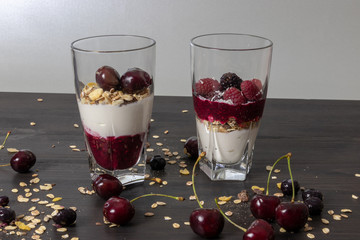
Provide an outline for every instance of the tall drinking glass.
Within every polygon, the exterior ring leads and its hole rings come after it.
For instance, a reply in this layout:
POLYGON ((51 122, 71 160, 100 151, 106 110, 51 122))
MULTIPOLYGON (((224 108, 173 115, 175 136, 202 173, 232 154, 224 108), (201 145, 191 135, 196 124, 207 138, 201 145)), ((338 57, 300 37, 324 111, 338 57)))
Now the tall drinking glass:
POLYGON ((147 140, 147 136, 152 110, 154 94, 155 56, 155 40, 146 37, 129 35, 108 35, 104 36, 97 36, 80 39, 71 44, 74 68, 76 96, 84 132, 86 145, 89 156, 90 171, 92 179, 103 173, 115 176, 125 185, 144 181, 146 160, 146 153, 145 148, 147 140))
POLYGON ((199 35, 191 40, 191 71, 193 100, 196 117, 197 134, 199 143, 199 151, 206 151, 206 159, 200 163, 201 169, 213 180, 244 180, 251 167, 255 142, 259 129, 265 103, 267 92, 272 52, 272 42, 265 38, 251 35, 228 33, 199 35))

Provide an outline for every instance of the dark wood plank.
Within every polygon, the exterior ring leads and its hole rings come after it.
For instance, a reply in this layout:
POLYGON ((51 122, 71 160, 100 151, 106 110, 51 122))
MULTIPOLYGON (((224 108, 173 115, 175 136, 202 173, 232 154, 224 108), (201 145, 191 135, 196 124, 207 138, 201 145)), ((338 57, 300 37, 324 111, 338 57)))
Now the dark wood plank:
MULTIPOLYGON (((82 186, 91 188, 86 152, 72 152, 68 145, 76 145, 84 150, 84 142, 81 128, 74 128, 72 124, 80 122, 75 96, 71 94, 0 93, 0 141, 10 129, 12 133, 5 147, 26 148, 31 149, 37 156, 38 161, 32 173, 24 174, 17 174, 9 167, 0 167, 0 195, 8 195, 11 199, 10 205, 18 214, 25 214, 32 205, 47 213, 52 212, 47 208, 34 203, 17 203, 16 198, 17 194, 11 192, 11 188, 18 188, 20 194, 25 191, 18 185, 20 181, 29 182, 32 174, 37 170, 42 183, 56 183, 51 193, 63 198, 59 203, 65 206, 76 206, 78 210, 78 217, 76 225, 68 228, 69 239, 76 236, 83 239, 200 239, 183 222, 188 220, 190 213, 197 205, 195 201, 178 202, 171 199, 147 198, 135 201, 136 215, 129 225, 117 228, 109 228, 104 225, 96 227, 96 222, 102 222, 102 208, 104 201, 95 196, 81 195, 76 188, 82 186), (166 206, 151 209, 150 205, 157 200, 166 201, 166 206), (153 211, 156 216, 149 218, 142 216, 148 211, 153 211), (181 224, 181 229, 174 229, 171 225, 174 221, 181 224), (172 216, 172 221, 164 221, 163 216, 172 216), (37 102, 36 98, 43 98, 44 102, 37 102), (36 126, 30 126, 31 121, 36 122, 36 126)), ((353 175, 360 172, 360 126, 358 122, 360 118, 360 101, 339 101, 268 99, 262 124, 256 144, 253 168, 245 182, 211 182, 201 171, 197 171, 196 184, 199 197, 205 201, 205 206, 214 207, 213 198, 224 195, 235 195, 243 189, 249 190, 254 185, 265 186, 267 174, 264 168, 280 156, 288 152, 293 152, 292 164, 294 176, 302 186, 320 189, 325 196, 323 217, 330 220, 330 234, 324 235, 320 229, 326 225, 321 224, 319 217, 315 217, 309 224, 316 229, 311 232, 316 235, 316 239, 360 239, 360 234, 356 227, 360 224, 360 202, 351 198, 352 194, 360 195, 360 179, 353 175), (335 221, 325 212, 330 209, 338 213, 343 208, 349 208, 353 210, 348 219, 335 221)), ((148 138, 155 151, 152 155, 161 153, 161 149, 154 144, 159 141, 172 150, 182 154, 183 144, 179 140, 196 134, 192 99, 188 97, 156 97, 153 114, 154 121, 151 125, 150 135, 160 135, 159 139, 148 138), (188 109, 189 113, 182 113, 182 109, 188 109), (164 130, 169 130, 169 134, 163 135, 164 130)), ((149 192, 179 195, 188 198, 192 193, 192 188, 185 185, 191 176, 180 176, 178 165, 168 165, 163 173, 147 172, 168 181, 168 185, 163 187, 157 185, 149 186, 149 182, 126 189, 122 195, 130 199, 149 192)), ((234 211, 233 220, 246 227, 253 221, 248 204, 226 204, 221 208, 234 211)), ((242 232, 227 222, 220 239, 242 239, 242 232)), ((271 193, 277 192, 276 183, 288 177, 285 161, 279 167, 282 171, 277 175, 279 179, 271 181, 271 193)), ((46 224, 47 230, 41 239, 61 239, 62 233, 57 233, 51 222, 46 224)), ((277 230, 276 239, 308 239, 305 232, 280 234, 277 230)), ((11 155, 4 148, 0 152, 0 165, 9 162, 11 155)), ((0 232, 0 239, 21 239, 20 237, 10 236, 0 232)), ((47 192, 39 192, 32 195, 45 200, 47 192)), ((182 157, 189 165, 188 169, 192 169, 192 161, 182 157)), ((25 239, 30 239, 30 232, 25 239)), ((31 189, 40 184, 34 184, 31 189)))

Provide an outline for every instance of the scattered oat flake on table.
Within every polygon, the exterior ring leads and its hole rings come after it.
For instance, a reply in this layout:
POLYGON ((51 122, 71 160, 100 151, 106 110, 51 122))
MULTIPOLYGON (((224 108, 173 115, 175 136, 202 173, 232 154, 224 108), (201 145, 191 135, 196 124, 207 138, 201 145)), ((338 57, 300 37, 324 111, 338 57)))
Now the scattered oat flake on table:
POLYGON ((352 198, 355 199, 357 199, 360 198, 356 195, 352 194, 352 198))
POLYGON ((182 113, 187 113, 189 111, 187 110, 182 110, 182 113))
POLYGON ((153 212, 147 212, 143 215, 146 217, 151 217, 155 215, 153 212))
POLYGON ((226 201, 226 202, 231 200, 232 196, 222 196, 218 198, 220 201, 226 201))
POLYGON ((331 215, 335 214, 334 213, 334 211, 332 210, 328 210, 328 214, 331 215))
POLYGON ((285 194, 278 192, 280 193, 274 193, 273 195, 277 197, 283 197, 284 195, 285 194))
POLYGON ((323 224, 324 224, 328 225, 329 223, 330 222, 326 219, 322 218, 321 220, 323 224))
POLYGON ((7 148, 7 151, 10 153, 15 153, 19 152, 19 150, 15 148, 7 148))
POLYGON ((335 214, 333 215, 333 219, 338 221, 341 220, 342 216, 341 218, 341 215, 335 214))
POLYGON ((311 239, 314 239, 315 237, 315 235, 310 233, 307 233, 307 237, 311 239))
POLYGON ((166 204, 166 203, 161 201, 157 201, 156 204, 159 206, 165 206, 166 204))
POLYGON ((61 228, 57 228, 57 231, 60 232, 66 232, 67 230, 68 229, 63 227, 61 228))
POLYGON ((37 124, 34 122, 30 122, 31 127, 32 126, 35 126, 37 124))
POLYGON ((155 150, 153 148, 149 148, 145 150, 148 152, 153 152, 155 150))
POLYGON ((172 218, 168 216, 164 216, 164 220, 167 221, 171 220, 172 218))
POLYGON ((226 214, 225 215, 229 217, 233 215, 233 212, 232 211, 228 211, 224 213, 226 214))
POLYGON ((276 173, 280 173, 282 171, 279 169, 274 169, 273 172, 276 173))
POLYGON ((76 128, 79 128, 79 125, 75 123, 75 124, 72 125, 76 128))
POLYGON ((264 192, 265 189, 261 187, 255 185, 250 188, 256 193, 260 193, 264 192))
POLYGON ((188 186, 192 186, 193 182, 191 181, 187 181, 186 184, 188 186))
POLYGON ((218 203, 219 205, 223 205, 227 203, 227 201, 219 201, 218 203))
POLYGON ((154 202, 151 206, 151 208, 154 208, 152 209, 157 208, 158 205, 155 203, 154 202))
POLYGON ((234 204, 238 204, 242 202, 241 199, 236 199, 232 202, 234 202, 234 204))
POLYGON ((22 222, 18 221, 15 221, 15 224, 19 229, 29 231, 31 230, 31 228, 27 226, 27 225, 22 222))
POLYGON ((341 209, 341 212, 344 213, 352 213, 352 210, 350 209, 341 209))
POLYGON ((184 169, 179 170, 180 174, 185 175, 189 175, 190 173, 186 168, 184 169))
POLYGON ((356 173, 355 176, 356 177, 360 177, 360 173, 356 173))
POLYGON ((278 183, 276 184, 278 189, 281 189, 281 183, 278 183))
POLYGON ((180 228, 180 224, 176 223, 174 223, 172 224, 173 228, 177 229, 180 228))
POLYGON ((154 139, 158 139, 160 137, 158 135, 154 135, 152 136, 154 139))
POLYGON ((330 231, 330 229, 328 228, 322 228, 322 232, 325 234, 328 234, 330 231))
POLYGON ((169 132, 170 131, 166 130, 165 129, 164 134, 168 134, 169 132))
POLYGON ((179 141, 184 143, 188 140, 184 139, 180 139, 181 140, 179 141))
POLYGON ((37 101, 39 102, 43 102, 43 99, 42 98, 38 98, 37 101))
POLYGON ((270 165, 266 166, 266 169, 267 171, 271 171, 272 170, 272 166, 268 166, 270 165))
POLYGON ((54 202, 56 202, 62 200, 62 197, 57 197, 51 200, 54 202))

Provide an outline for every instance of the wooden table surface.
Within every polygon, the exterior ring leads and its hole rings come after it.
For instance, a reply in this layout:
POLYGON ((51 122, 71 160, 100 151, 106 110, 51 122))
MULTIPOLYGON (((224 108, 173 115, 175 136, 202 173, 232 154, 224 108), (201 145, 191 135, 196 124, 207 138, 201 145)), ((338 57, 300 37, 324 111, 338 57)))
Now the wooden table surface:
MULTIPOLYGON (((161 193, 186 197, 187 201, 179 202, 171 199, 155 197, 144 198, 134 202, 136 213, 129 225, 111 228, 103 223, 102 208, 104 201, 95 195, 83 195, 78 191, 78 187, 91 188, 86 151, 74 152, 69 146, 74 145, 83 150, 85 146, 81 127, 75 128, 74 123, 81 125, 75 97, 71 94, 14 93, 0 93, 0 142, 8 131, 12 131, 4 149, 0 150, 0 165, 8 163, 12 155, 5 148, 30 149, 37 155, 37 162, 31 173, 18 174, 9 167, 0 167, 0 195, 7 195, 10 199, 10 206, 19 214, 31 215, 27 210, 34 206, 41 211, 40 219, 52 212, 50 208, 33 202, 21 203, 17 201, 17 196, 24 193, 26 187, 34 194, 29 199, 38 198, 52 202, 45 194, 51 193, 63 199, 56 203, 66 207, 77 206, 77 222, 64 233, 58 232, 51 222, 41 222, 47 229, 40 239, 61 239, 64 234, 82 239, 199 239, 184 222, 188 222, 191 211, 197 207, 196 201, 190 201, 189 196, 193 195, 192 188, 185 184, 192 179, 190 175, 185 176, 180 174, 178 165, 167 165, 164 172, 146 171, 152 176, 157 176, 168 182, 167 186, 149 185, 150 181, 126 189, 121 196, 131 199, 146 193, 161 193), (57 184, 49 191, 32 192, 33 188, 46 183, 57 184), (162 206, 152 209, 151 204, 157 201, 167 202, 167 206, 162 206), (29 184, 34 173, 38 174, 40 182, 36 184, 29 184), (144 217, 145 212, 154 212, 154 217, 144 217), (173 228, 172 223, 180 223, 180 229, 173 228), (28 183, 27 187, 18 186, 20 182, 28 183), (165 221, 163 216, 169 216, 172 220, 165 221), (18 193, 11 192, 14 188, 19 189, 18 193), (43 102, 38 102, 37 98, 43 98, 43 102), (35 122, 36 126, 31 126, 29 122, 35 122)), ((360 196, 360 178, 354 175, 360 172, 360 101, 337 101, 268 99, 256 144, 253 167, 245 182, 211 182, 205 174, 198 169, 195 181, 199 198, 205 201, 205 207, 215 207, 213 198, 221 196, 236 196, 241 190, 248 190, 252 197, 251 185, 265 186, 267 177, 266 165, 270 165, 279 157, 289 152, 293 153, 292 162, 293 175, 303 187, 320 189, 324 195, 324 209, 321 217, 314 217, 309 224, 313 229, 310 233, 314 234, 317 239, 342 240, 360 239, 360 200, 353 199, 352 195, 360 196), (338 215, 341 209, 351 209, 353 213, 347 213, 348 217, 337 222, 327 212, 332 209, 338 215), (320 222, 322 217, 331 221, 328 226, 320 222), (322 231, 325 226, 331 231, 326 236, 322 231)), ((185 161, 190 172, 194 162, 184 157, 182 140, 196 134, 192 99, 188 97, 156 97, 155 100, 149 140, 151 147, 156 150, 148 155, 162 154, 161 147, 156 146, 155 142, 161 142, 172 151, 179 152, 182 157, 179 161, 185 161), (160 135, 159 139, 152 138, 153 135, 160 135), (162 132, 169 130, 167 136, 162 132)), ((230 219, 247 228, 254 219, 249 211, 249 203, 236 204, 230 202, 220 207, 225 211, 231 210, 234 214, 230 219)), ((219 239, 242 239, 242 232, 227 222, 219 239)), ((286 162, 282 162, 278 167, 282 171, 274 176, 278 178, 271 181, 270 194, 279 192, 275 184, 288 177, 286 162)), ((276 239, 308 239, 307 232, 301 231, 297 233, 280 233, 277 225, 273 224, 276 231, 276 239)), ((0 232, 0 239, 31 239, 34 229, 25 236, 21 237, 0 232)))

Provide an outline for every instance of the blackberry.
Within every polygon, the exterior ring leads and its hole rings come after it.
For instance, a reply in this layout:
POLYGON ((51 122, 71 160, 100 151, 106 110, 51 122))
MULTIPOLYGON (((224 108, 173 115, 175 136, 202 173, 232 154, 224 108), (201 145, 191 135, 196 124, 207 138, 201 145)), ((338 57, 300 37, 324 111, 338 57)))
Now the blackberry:
POLYGON ((316 197, 309 197, 311 198, 307 198, 304 202, 307 207, 308 207, 309 213, 311 215, 319 215, 321 212, 324 206, 322 200, 320 198, 316 197))
POLYGON ((68 226, 72 224, 76 221, 77 215, 75 211, 69 208, 66 208, 61 210, 53 217, 53 221, 57 224, 63 226, 68 226))
POLYGON ((240 86, 242 81, 243 80, 234 73, 229 72, 224 74, 223 74, 221 78, 220 79, 221 90, 223 91, 231 87, 234 87, 240 90, 241 90, 240 86))
POLYGON ((166 163, 165 159, 160 156, 161 155, 155 155, 155 156, 151 158, 150 162, 150 166, 152 170, 163 170, 166 164, 166 163))
POLYGON ((319 190, 313 189, 307 189, 302 192, 302 197, 304 201, 309 198, 312 197, 316 197, 322 200, 323 200, 323 196, 321 192, 319 190))
MULTIPOLYGON (((292 194, 292 183, 291 179, 288 179, 284 180, 281 184, 281 189, 284 195, 286 195, 291 196, 292 194)), ((296 195, 300 188, 298 181, 294 180, 294 184, 295 194, 296 195)))
POLYGON ((9 208, 0 208, 0 224, 5 223, 5 224, 9 224, 13 221, 15 220, 16 216, 15 211, 9 208))
POLYGON ((0 206, 5 207, 3 206, 7 206, 9 202, 9 198, 6 196, 0 196, 0 206))

